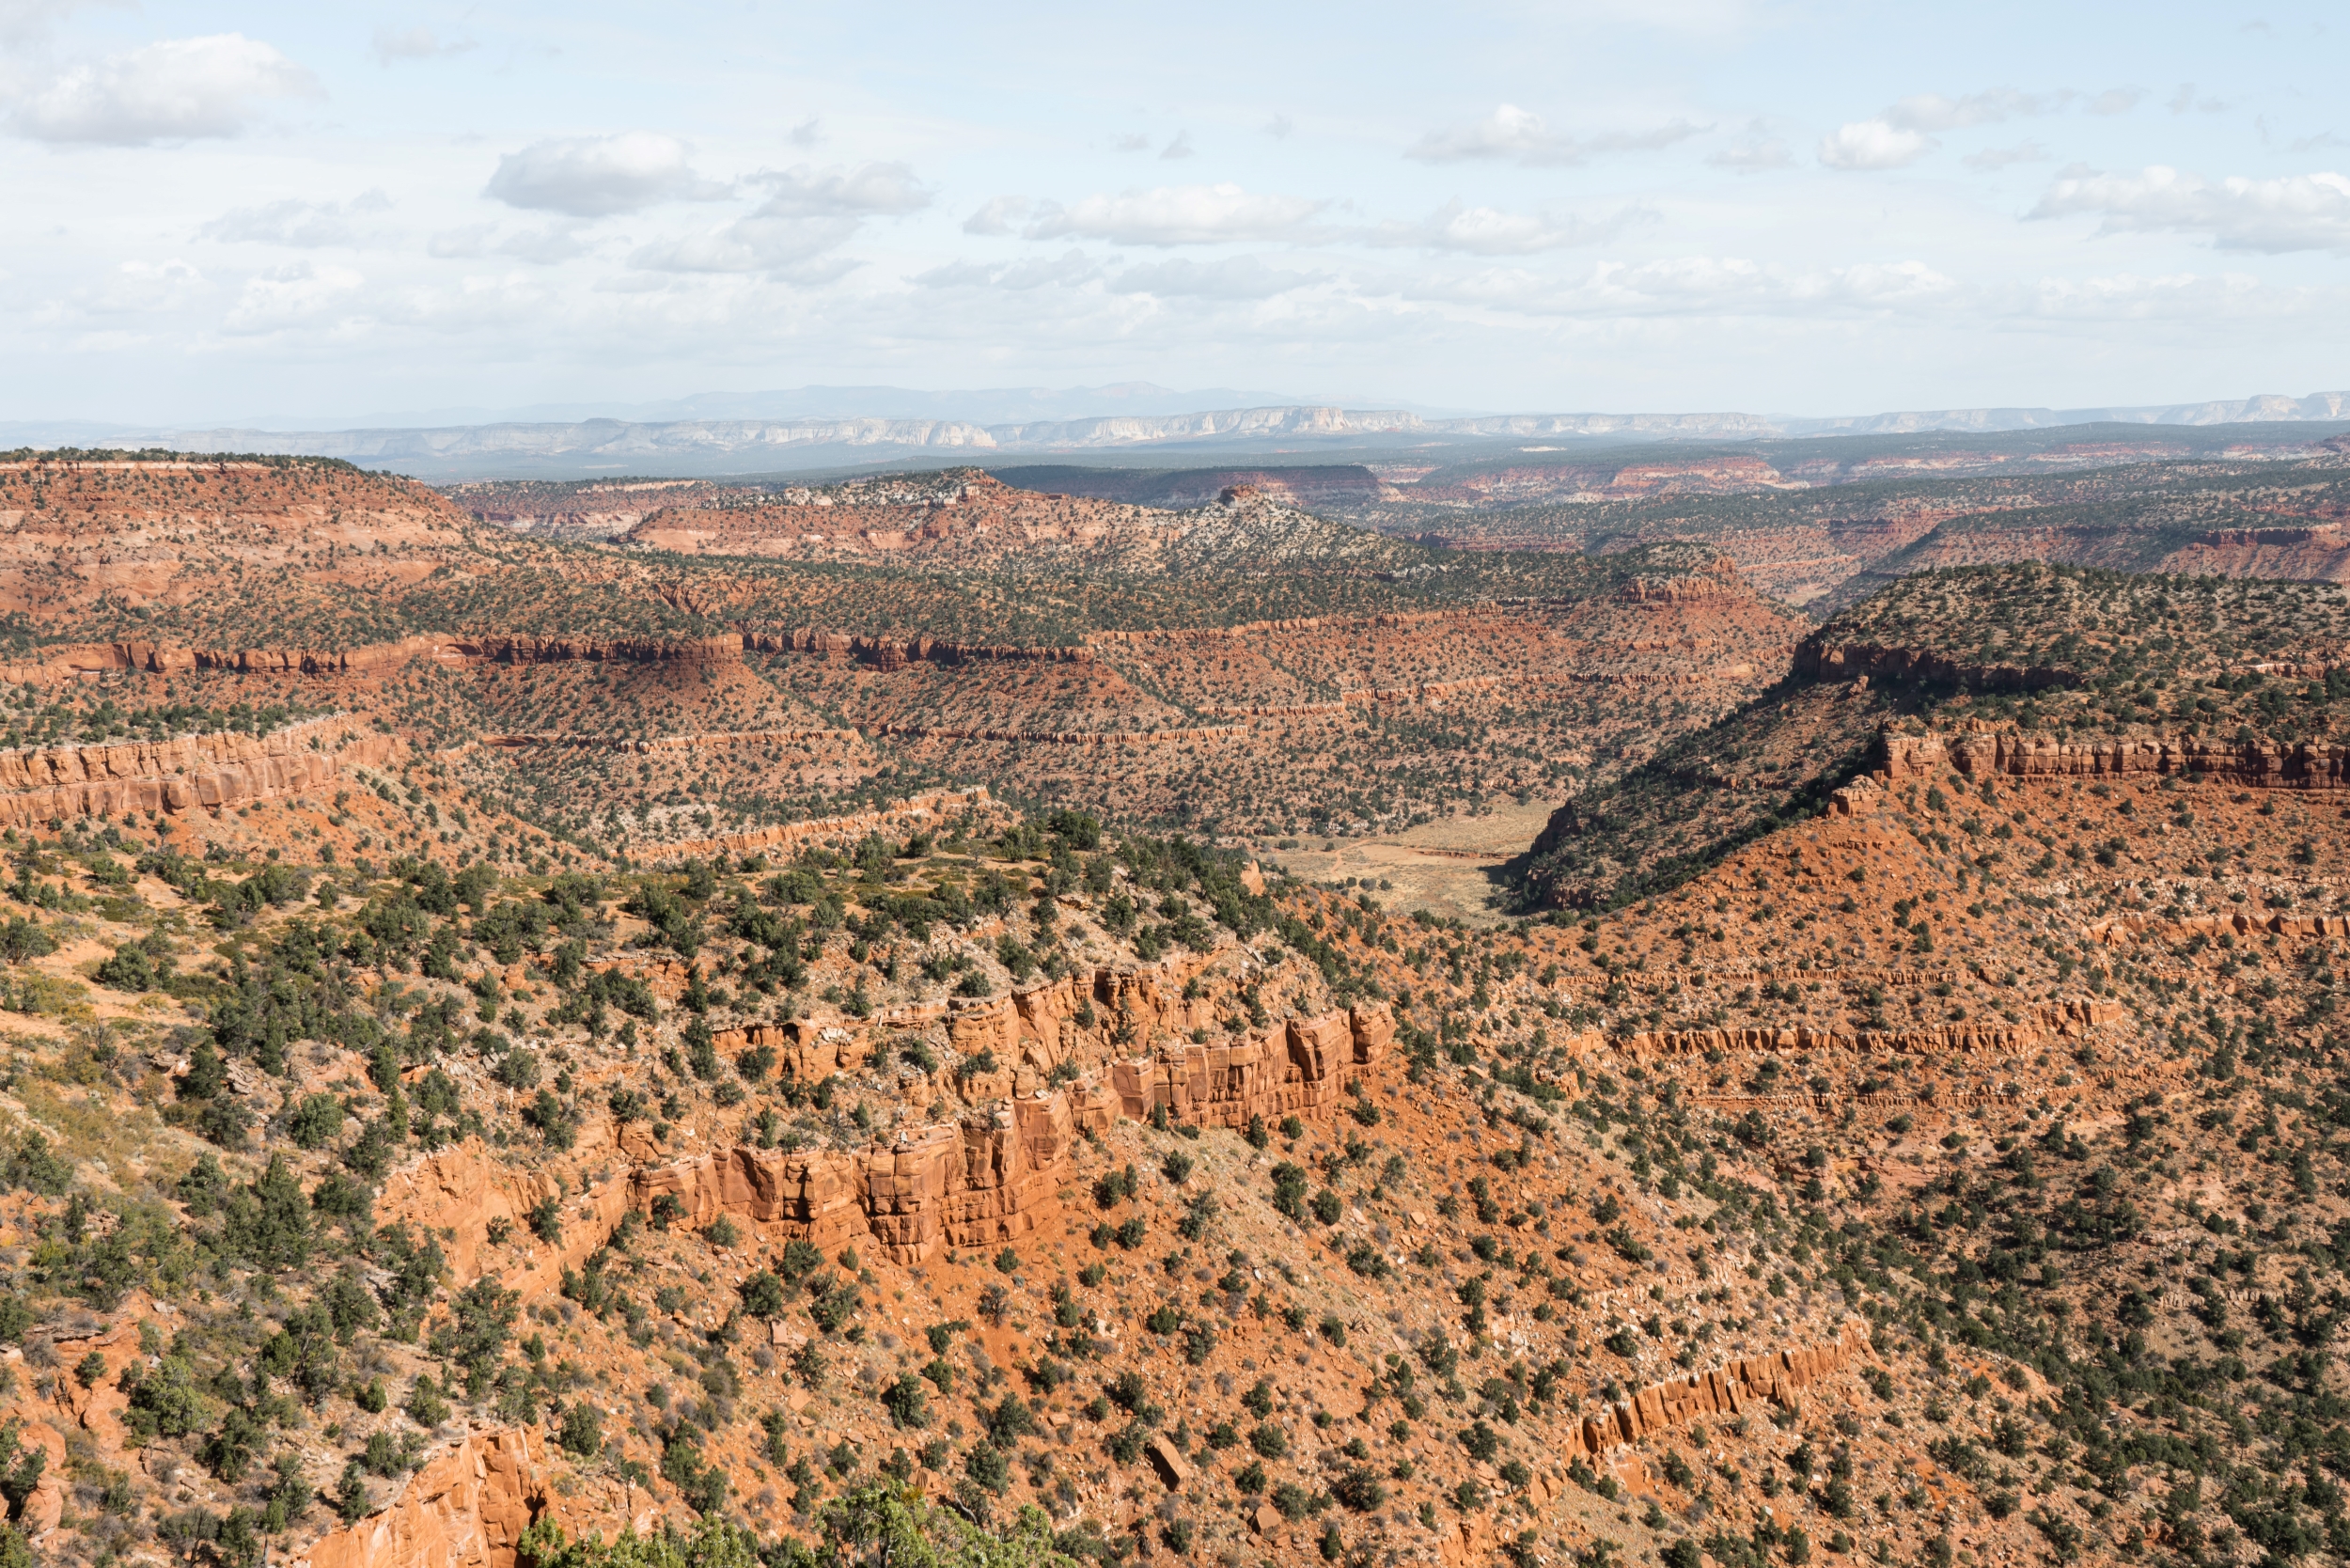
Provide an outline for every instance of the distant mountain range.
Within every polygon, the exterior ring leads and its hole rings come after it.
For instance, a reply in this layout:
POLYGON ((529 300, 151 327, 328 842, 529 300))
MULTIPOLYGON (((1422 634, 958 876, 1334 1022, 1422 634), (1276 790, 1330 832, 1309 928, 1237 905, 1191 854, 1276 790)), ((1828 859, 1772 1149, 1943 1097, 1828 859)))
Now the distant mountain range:
POLYGON ((1069 419, 1113 414, 1158 416, 1249 407, 1331 403, 1349 405, 1388 401, 1419 414, 1456 414, 1469 411, 1429 409, 1409 402, 1316 393, 1222 387, 1180 390, 1139 381, 1058 388, 1042 386, 930 391, 884 384, 820 385, 744 392, 709 392, 638 403, 547 402, 522 406, 424 409, 322 419, 317 416, 259 416, 227 422, 239 428, 298 431, 323 428, 431 428, 496 424, 581 423, 600 419, 639 424, 703 421, 950 420, 986 425, 1069 419))
POLYGON ((692 415, 662 418, 562 418, 314 431, 257 429, 151 430, 93 424, 0 424, 0 446, 157 447, 188 451, 252 451, 335 457, 426 478, 596 478, 626 473, 706 476, 948 461, 986 462, 1007 454, 1127 454, 1156 447, 1189 459, 1207 449, 1299 454, 1364 447, 1542 441, 1746 440, 1832 435, 1981 433, 2099 423, 2200 426, 2249 422, 2350 422, 2350 391, 2138 407, 1960 409, 1823 417, 1742 414, 1505 414, 1444 417, 1407 409, 1354 409, 1297 402, 1153 411, 1201 398, 1141 384, 1090 389, 918 393, 891 388, 821 388, 683 399, 692 415), (1081 395, 1131 407, 1077 417, 1030 417, 989 422, 972 411, 1059 406, 1081 395), (876 405, 905 407, 907 399, 966 410, 955 415, 781 413, 789 405, 836 407, 869 394, 876 405))

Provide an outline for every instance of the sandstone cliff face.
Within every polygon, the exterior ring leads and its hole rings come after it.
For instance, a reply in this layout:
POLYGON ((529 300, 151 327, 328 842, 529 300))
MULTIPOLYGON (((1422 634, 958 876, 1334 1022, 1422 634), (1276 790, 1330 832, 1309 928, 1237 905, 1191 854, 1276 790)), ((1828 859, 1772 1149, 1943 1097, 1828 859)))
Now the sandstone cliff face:
POLYGON ((1735 560, 1725 554, 1694 572, 1667 578, 1635 577, 1618 589, 1616 598, 1626 603, 1663 604, 1695 604, 1726 599, 1747 600, 1753 593, 1735 560))
POLYGON ((191 736, 160 742, 49 748, 0 754, 0 825, 28 826, 54 819, 223 808, 298 794, 324 788, 353 766, 381 765, 393 758, 399 743, 348 714, 297 723, 259 737, 230 733, 191 736))
MULTIPOLYGON (((724 1215, 765 1231, 774 1240, 804 1239, 828 1251, 847 1243, 873 1246, 899 1263, 923 1262, 948 1247, 985 1247, 1017 1241, 1059 1214, 1058 1193, 1082 1133, 1104 1131, 1121 1114, 1141 1119, 1162 1105, 1175 1121, 1200 1126, 1244 1126, 1250 1117, 1331 1114, 1349 1082, 1379 1061, 1393 1034, 1386 1010, 1365 1008, 1277 1026, 1264 1040, 1234 1047, 1175 1046, 1153 1057, 1113 1064, 1110 1085, 1093 1078, 982 1108, 954 1122, 901 1130, 893 1141, 860 1150, 766 1150, 738 1146, 646 1167, 565 1198, 563 1242, 499 1261, 486 1239, 493 1220, 521 1237, 531 1207, 561 1192, 554 1172, 514 1172, 470 1147, 448 1150, 395 1174, 386 1182, 381 1213, 442 1234, 450 1267, 460 1280, 494 1271, 528 1294, 553 1294, 564 1270, 583 1266, 631 1210, 649 1214, 664 1197, 677 1201, 684 1225, 700 1230, 724 1215)), ((789 1046, 814 1076, 861 1063, 866 1043, 845 1030, 790 1025, 802 1035, 789 1046)))
POLYGON ((1882 735, 1879 742, 1879 765, 1890 782, 1924 779, 1953 770, 1970 778, 2014 777, 2163 776, 2195 770, 2256 787, 2340 788, 2350 784, 2350 746, 2307 743, 2237 742, 2186 735, 2170 738, 2125 737, 2088 742, 2070 742, 2010 731, 1954 734, 1882 735))
POLYGON ((531 1455, 531 1429, 518 1428, 475 1435, 418 1470, 391 1507, 315 1542, 293 1568, 516 1568, 521 1535, 548 1504, 531 1455))
POLYGON ((1110 1088, 1089 1080, 979 1112, 954 1124, 902 1130, 892 1143, 862 1151, 784 1152, 737 1148, 639 1170, 630 1178, 629 1206, 647 1212, 665 1196, 682 1205, 686 1222, 698 1229, 725 1214, 824 1247, 865 1238, 900 1263, 922 1262, 946 1247, 982 1247, 1018 1241, 1058 1214, 1058 1189, 1081 1130, 1103 1130, 1120 1114, 1139 1119, 1163 1106, 1175 1121, 1197 1126, 1238 1126, 1256 1115, 1328 1114, 1355 1073, 1375 1063, 1391 1037, 1393 1024, 1384 1010, 1365 1010, 1290 1022, 1263 1041, 1226 1048, 1187 1044, 1112 1066, 1110 1088))
POLYGON ((1332 1013, 1309 1020, 1292 1020, 1262 1040, 1230 1046, 1189 1043, 1164 1050, 1154 1058, 1113 1064, 1113 1080, 1123 1115, 1140 1120, 1163 1105, 1172 1119, 1191 1125, 1240 1127, 1258 1115, 1271 1121, 1286 1115, 1328 1112, 1361 1068, 1375 1064, 1392 1037, 1392 1021, 1384 1008, 1332 1013))

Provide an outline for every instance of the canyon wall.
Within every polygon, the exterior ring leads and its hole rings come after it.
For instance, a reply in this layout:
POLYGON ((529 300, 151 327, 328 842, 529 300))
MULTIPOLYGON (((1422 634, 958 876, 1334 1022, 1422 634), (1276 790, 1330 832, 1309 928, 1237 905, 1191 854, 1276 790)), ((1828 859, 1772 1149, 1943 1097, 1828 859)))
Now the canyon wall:
POLYGON ((335 715, 290 725, 259 736, 226 732, 161 741, 32 749, 0 754, 0 826, 32 826, 60 818, 217 808, 307 792, 328 786, 352 766, 383 765, 393 758, 400 743, 351 715, 335 715))

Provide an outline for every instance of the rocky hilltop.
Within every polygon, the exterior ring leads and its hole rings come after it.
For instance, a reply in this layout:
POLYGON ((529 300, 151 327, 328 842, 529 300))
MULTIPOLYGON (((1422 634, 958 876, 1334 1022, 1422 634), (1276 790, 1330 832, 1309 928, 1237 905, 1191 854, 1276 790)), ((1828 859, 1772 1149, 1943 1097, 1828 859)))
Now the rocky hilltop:
POLYGON ((776 505, 660 509, 617 537, 624 544, 682 554, 831 562, 885 560, 922 570, 982 570, 1130 575, 1272 571, 1337 565, 1392 567, 1420 565, 1420 554, 1373 532, 1323 520, 1248 483, 1225 486, 1203 506, 1178 511, 1008 486, 980 470, 944 474, 920 495, 874 494, 870 483, 833 487, 776 505))

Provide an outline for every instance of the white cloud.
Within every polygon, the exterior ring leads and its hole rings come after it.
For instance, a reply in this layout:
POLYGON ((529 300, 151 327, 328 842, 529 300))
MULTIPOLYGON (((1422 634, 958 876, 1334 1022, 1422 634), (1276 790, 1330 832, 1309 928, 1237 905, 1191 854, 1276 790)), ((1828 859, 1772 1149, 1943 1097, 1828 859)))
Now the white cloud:
POLYGON ((941 265, 909 276, 909 281, 925 288, 942 289, 983 286, 992 281, 999 268, 983 263, 958 261, 941 265))
POLYGON ((1127 244, 1162 245, 1262 241, 1300 237, 1309 220, 1328 203, 1292 196, 1250 194, 1235 183, 1225 184, 1176 186, 1086 197, 1066 208, 1055 202, 1042 205, 1023 233, 1029 239, 1089 238, 1127 244))
POLYGON ((1411 246, 1490 256, 1531 254, 1562 247, 1596 243, 1620 232, 1643 215, 1631 208, 1604 222, 1590 223, 1571 213, 1548 212, 1523 214, 1482 206, 1469 207, 1457 196, 1417 224, 1385 223, 1363 237, 1368 243, 1385 246, 1411 246))
POLYGON ((391 210, 391 199, 380 189, 370 189, 347 204, 311 202, 291 197, 256 207, 234 209, 198 229, 201 238, 228 243, 262 243, 303 248, 347 245, 357 242, 362 228, 354 220, 391 210))
POLYGON ((443 259, 468 259, 485 256, 495 230, 495 225, 478 224, 435 232, 428 238, 426 248, 428 256, 443 259))
POLYGON ((1905 166, 1937 144, 1932 137, 1915 130, 1897 127, 1882 117, 1845 124, 1821 140, 1818 149, 1819 162, 1831 168, 1848 171, 1875 171, 1905 166))
POLYGON ((2102 218, 2098 233, 2172 232, 2206 235, 2217 248, 2272 253, 2319 249, 2350 254, 2350 177, 2332 171, 2259 180, 2233 176, 2217 181, 2166 166, 2151 165, 2134 175, 2068 170, 2054 182, 2029 215, 2037 219, 2092 214, 2102 218))
POLYGON ((343 310, 367 281, 356 270, 336 266, 317 266, 306 262, 251 276, 223 324, 231 334, 251 335, 317 324, 321 319, 343 310))
POLYGON ((1277 139, 1285 139, 1294 132, 1294 124, 1286 114, 1277 113, 1261 128, 1262 133, 1277 139))
POLYGON ((789 138, 795 147, 812 148, 820 144, 823 138, 819 117, 811 116, 794 126, 789 133, 789 138))
POLYGON ((1262 300, 1329 280, 1330 274, 1272 268, 1254 257, 1235 257, 1204 263, 1180 259, 1129 267, 1106 282, 1112 292, 1233 300, 1262 300))
POLYGON ((834 282, 867 264, 862 259, 843 257, 824 257, 774 268, 766 274, 769 279, 805 289, 819 288, 834 282))
POLYGON ((1087 282, 1101 274, 1101 266, 1080 249, 1072 248, 1057 258, 1032 258, 1008 264, 949 263, 914 275, 908 280, 921 287, 932 289, 995 288, 1019 292, 1052 286, 1069 287, 1087 282))
POLYGON ((2165 106, 2173 114, 2195 112, 2213 114, 2225 112, 2233 105, 2211 95, 2198 96, 2195 84, 2191 82, 2182 82, 2165 106))
POLYGON ((600 137, 557 138, 541 141, 504 156, 483 193, 517 209, 552 212, 589 219, 635 211, 669 201, 713 199, 729 194, 724 184, 704 180, 690 167, 688 148, 674 136, 642 131, 600 137))
POLYGON ((1792 166, 1794 159, 1786 143, 1779 138, 1758 138, 1736 146, 1721 149, 1709 155, 1706 161, 1710 165, 1728 169, 1740 174, 1759 173, 1792 166))
POLYGON ((2127 112, 2144 98, 2144 91, 2135 88, 2112 88, 2097 94, 2089 101, 2087 106, 2092 115, 2109 116, 2127 112))
POLYGON ((818 258, 848 242, 870 216, 901 216, 926 208, 933 197, 903 163, 870 163, 854 167, 812 168, 807 165, 755 175, 746 182, 770 189, 768 200, 744 217, 707 233, 642 244, 628 259, 634 267, 662 272, 782 274, 795 268, 804 271, 818 258))
POLYGON ((1635 26, 1679 34, 1717 43, 1726 36, 1747 31, 1760 22, 1766 8, 1748 0, 1579 0, 1568 5, 1544 7, 1544 15, 1569 26, 1593 24, 1635 26))
POLYGON ((767 187, 774 193, 759 212, 763 216, 858 215, 903 215, 927 208, 933 195, 916 180, 908 164, 875 162, 851 168, 837 166, 818 171, 803 165, 781 172, 761 172, 747 182, 767 187))
POLYGON ((1115 150, 1122 152, 1137 152, 1149 150, 1152 145, 1151 138, 1146 134, 1138 133, 1120 134, 1113 139, 1112 146, 1115 150))
POLYGON ((658 272, 738 274, 770 272, 808 261, 852 239, 860 226, 857 219, 844 215, 796 218, 754 214, 707 233, 641 245, 628 259, 632 266, 658 272))
POLYGON ((1912 95, 1900 100, 1879 118, 1898 129, 1932 133, 1948 132, 2002 121, 2013 117, 2028 117, 2051 112, 2075 96, 2068 91, 2035 95, 2010 88, 1996 88, 1953 99, 1935 93, 1912 95))
POLYGON ((1163 160, 1169 161, 1187 159, 1195 155, 1187 132, 1180 130, 1163 149, 1158 156, 1163 160))
POLYGON ((1952 280, 1922 262, 1860 263, 1838 268, 1787 269, 1732 258, 1689 257, 1633 265, 1610 264, 1600 269, 1603 290, 1687 308, 1764 310, 1798 307, 1832 312, 1835 308, 1879 308, 1909 304, 1945 294, 1954 287, 1952 280))
POLYGON ((387 68, 400 61, 453 57, 478 47, 473 39, 461 38, 443 42, 431 29, 422 26, 398 30, 381 26, 374 34, 369 52, 381 66, 387 68))
POLYGON ((48 32, 52 24, 80 8, 86 0, 0 0, 0 41, 22 41, 39 39, 48 32))
POLYGON ((1495 268, 1465 276, 1396 280, 1386 290, 1403 297, 1527 316, 1602 320, 1858 319, 1950 313, 1969 296, 1955 281, 1920 261, 1867 262, 1837 267, 1792 267, 1732 257, 1687 256, 1637 263, 1603 261, 1579 277, 1560 278, 1517 267, 1495 268))
POLYGON ((2002 313, 2074 321, 2099 320, 2120 321, 2186 320, 2200 322, 2290 308, 2305 303, 2293 297, 2298 290, 2264 290, 2257 279, 2237 273, 2207 276, 2186 273, 2148 276, 2123 273, 2082 279, 2042 278, 2035 284, 2009 291, 1999 303, 2002 313))
POLYGON ((556 221, 537 229, 521 230, 501 241, 495 248, 498 253, 543 266, 556 265, 587 254, 588 248, 572 226, 556 221))
MULTIPOLYGON (((2026 118, 2056 113, 2081 95, 2068 88, 2035 94, 1999 86, 1954 98, 1937 93, 1910 94, 1875 116, 1841 126, 1819 143, 1818 160, 1827 167, 1849 171, 1878 171, 1904 166, 1939 146, 1936 135, 2026 118)), ((2138 95, 2127 89, 2113 89, 2091 101, 2093 113, 2118 113, 2135 103, 2138 95)), ((1966 161, 1976 167, 1999 165, 1977 161, 1993 153, 1966 161)))
POLYGON ((1088 281, 1099 274, 1100 266, 1079 250, 1072 249, 1058 258, 1035 258, 1017 262, 998 270, 991 280, 996 288, 1024 290, 1051 286, 1070 286, 1088 281))
POLYGON ((1679 119, 1653 131, 1634 133, 1609 133, 1581 140, 1550 131, 1539 115, 1503 102, 1488 117, 1469 126, 1427 133, 1403 155, 1418 161, 1436 163, 1483 159, 1507 159, 1530 166, 1559 166, 1582 164, 1594 155, 1624 151, 1659 149, 1700 133, 1704 129, 1679 119))
POLYGON ((2029 139, 2013 147, 1986 149, 1966 156, 1961 160, 1966 166, 1982 172, 1994 172, 2017 164, 2048 161, 2051 156, 2047 149, 2035 141, 2029 139))
POLYGON ((9 117, 19 133, 44 142, 132 146, 237 135, 257 118, 260 102, 320 94, 314 76, 269 44, 233 33, 158 42, 73 69, 21 100, 9 117))
POLYGON ((494 255, 509 256, 540 266, 556 265, 588 254, 589 246, 581 239, 577 224, 556 220, 538 228, 514 231, 501 239, 494 224, 480 224, 435 232, 427 240, 426 254, 438 259, 476 259, 494 255))
POLYGON ((84 301, 85 307, 96 314, 151 314, 176 309, 187 305, 210 287, 200 272, 189 262, 176 258, 160 262, 126 261, 116 267, 84 301))
POLYGON ((968 217, 963 225, 964 231, 972 235, 999 236, 1011 234, 1033 208, 1030 198, 1015 196, 999 196, 989 200, 968 217))

